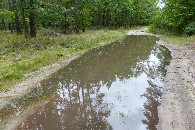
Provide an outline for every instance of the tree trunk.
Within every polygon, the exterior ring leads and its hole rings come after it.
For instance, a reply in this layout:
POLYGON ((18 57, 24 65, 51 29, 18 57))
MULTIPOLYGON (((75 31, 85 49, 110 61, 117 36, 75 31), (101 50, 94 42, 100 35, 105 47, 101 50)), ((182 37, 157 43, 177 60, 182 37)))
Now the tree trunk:
POLYGON ((13 24, 12 19, 9 23, 9 28, 11 31, 12 34, 13 32, 13 24))
MULTIPOLYGON (((10 29, 12 34, 13 32, 13 24, 12 20, 10 20, 9 25, 9 31, 10 29)), ((7 8, 8 11, 11 11, 10 4, 9 5, 9 0, 6 0, 7 8)))
POLYGON ((99 6, 98 8, 98 20, 97 21, 99 27, 101 24, 101 16, 99 6))
POLYGON ((105 11, 103 11, 102 18, 102 25, 105 26, 105 11))
POLYGON ((19 17, 17 12, 15 12, 15 16, 16 28, 17 33, 20 34, 22 33, 20 26, 20 24, 19 17))
POLYGON ((79 22, 78 9, 78 4, 77 0, 75 0, 75 15, 76 29, 76 33, 79 34, 79 22))
POLYGON ((10 0, 6 0, 7 8, 7 10, 10 10, 9 1, 10 0))
POLYGON ((71 4, 71 0, 69 0, 70 12, 70 19, 71 17, 70 22, 70 34, 72 34, 72 15, 71 4))
POLYGON ((25 15, 25 11, 23 7, 23 0, 21 0, 21 8, 22 18, 24 29, 24 33, 26 38, 27 37, 29 32, 28 29, 28 27, 25 19, 26 19, 25 15))
MULTIPOLYGON (((30 21, 30 36, 32 37, 36 37, 36 28, 35 17, 35 13, 33 8, 31 8, 30 11, 29 19, 30 21)), ((33 0, 30 0, 30 4, 32 7, 34 3, 33 0)))
POLYGON ((3 28, 0 20, 0 26, 2 32, 3 30, 3 28))
MULTIPOLYGON (((68 25, 67 18, 67 14, 65 14, 65 35, 67 32, 68 25)), ((68 1, 66 4, 66 10, 68 7, 68 1)))
POLYGON ((85 32, 85 29, 84 18, 83 19, 84 16, 82 14, 82 31, 85 32))
POLYGON ((7 30, 6 27, 5 21, 6 20, 2 19, 5 32, 7 30))
MULTIPOLYGON (((17 34, 21 34, 22 32, 20 26, 19 16, 17 10, 18 10, 16 6, 14 10, 15 10, 15 18, 16 28, 17 34)), ((12 1, 14 5, 15 7, 16 5, 16 0, 12 0, 12 1)))
POLYGON ((25 38, 26 37, 28 36, 28 28, 25 18, 26 20, 25 15, 24 9, 23 6, 21 12, 22 10, 22 17, 24 29, 25 38))

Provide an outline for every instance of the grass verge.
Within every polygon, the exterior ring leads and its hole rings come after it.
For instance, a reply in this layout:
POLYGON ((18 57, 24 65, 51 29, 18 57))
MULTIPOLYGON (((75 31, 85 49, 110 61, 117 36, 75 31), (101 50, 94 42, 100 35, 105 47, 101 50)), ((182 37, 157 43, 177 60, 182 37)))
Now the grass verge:
POLYGON ((174 33, 170 32, 171 31, 156 28, 150 27, 149 26, 148 32, 155 34, 160 34, 162 37, 163 41, 164 41, 169 44, 173 44, 177 46, 182 46, 183 43, 194 43, 195 41, 195 35, 187 37, 174 33))
MULTIPOLYGON (((5 89, 24 79, 26 75, 39 69, 45 66, 50 65, 56 62, 66 59, 74 54, 79 52, 85 50, 98 46, 106 42, 120 38, 126 35, 130 29, 121 29, 113 30, 109 29, 93 30, 88 30, 85 32, 78 34, 80 35, 72 34, 67 35, 60 33, 60 31, 46 29, 38 30, 38 36, 35 38, 26 38, 22 35, 11 34, 10 32, 6 31, 0 32, 0 87, 0 91, 5 89)), ((137 29, 139 28, 131 28, 131 30, 137 29)))

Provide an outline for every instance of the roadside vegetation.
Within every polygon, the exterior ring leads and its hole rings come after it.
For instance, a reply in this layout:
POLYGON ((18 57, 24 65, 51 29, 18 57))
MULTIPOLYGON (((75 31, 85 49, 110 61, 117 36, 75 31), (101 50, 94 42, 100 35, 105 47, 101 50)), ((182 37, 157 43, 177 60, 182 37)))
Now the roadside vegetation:
POLYGON ((150 32, 163 35, 162 36, 164 41, 168 43, 176 44, 177 45, 182 45, 179 43, 191 43, 195 42, 195 12, 195 1, 193 0, 183 1, 185 0, 164 0, 165 6, 162 8, 158 8, 156 9, 154 17, 152 18, 150 26, 149 31, 150 32))
POLYGON ((160 34, 162 37, 163 41, 164 41, 169 44, 173 44, 177 46, 182 46, 183 43, 194 43, 195 45, 195 35, 189 36, 184 36, 180 34, 173 32, 167 31, 169 30, 165 31, 161 30, 156 28, 155 30, 154 28, 150 26, 148 32, 156 34, 160 34))

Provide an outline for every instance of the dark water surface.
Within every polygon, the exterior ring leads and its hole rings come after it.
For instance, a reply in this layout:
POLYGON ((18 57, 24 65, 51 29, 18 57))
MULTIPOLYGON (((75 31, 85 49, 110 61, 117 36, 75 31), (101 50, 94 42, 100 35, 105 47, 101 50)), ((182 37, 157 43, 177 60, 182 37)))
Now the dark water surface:
POLYGON ((43 82, 41 85, 46 93, 49 91, 56 94, 47 104, 23 122, 21 124, 18 129, 58 130, 65 129, 69 130, 92 129, 99 129, 103 130, 107 129, 124 130, 138 130, 153 129, 155 130, 158 123, 158 113, 157 108, 160 104, 163 86, 163 81, 166 74, 166 66, 169 65, 171 57, 170 51, 166 48, 155 43, 159 38, 148 36, 127 36, 124 40, 115 42, 111 44, 92 50, 88 52, 80 58, 72 62, 66 67, 61 70, 48 80, 43 82))

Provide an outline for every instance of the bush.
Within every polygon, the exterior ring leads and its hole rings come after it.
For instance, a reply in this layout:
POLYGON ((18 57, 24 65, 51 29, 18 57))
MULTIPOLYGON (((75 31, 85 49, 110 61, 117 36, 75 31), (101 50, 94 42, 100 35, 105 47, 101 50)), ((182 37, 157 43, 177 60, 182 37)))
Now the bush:
POLYGON ((184 36, 191 36, 195 34, 195 22, 193 22, 189 24, 185 27, 184 32, 184 36))

